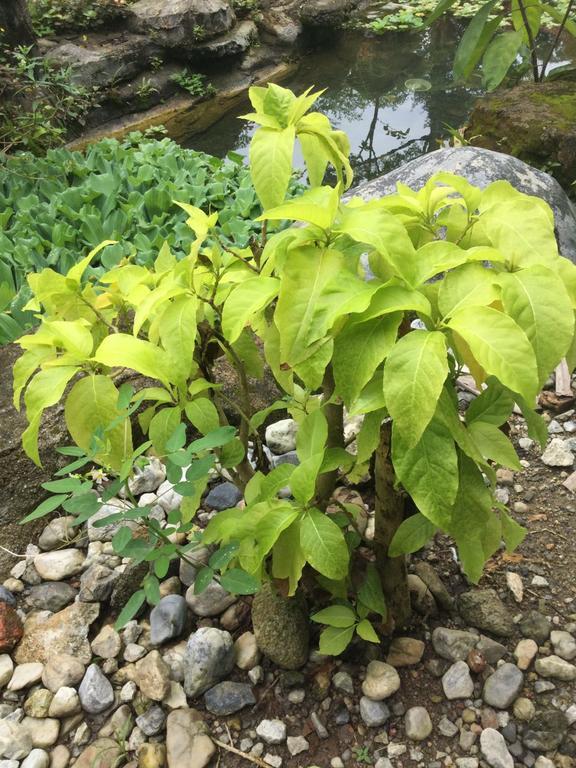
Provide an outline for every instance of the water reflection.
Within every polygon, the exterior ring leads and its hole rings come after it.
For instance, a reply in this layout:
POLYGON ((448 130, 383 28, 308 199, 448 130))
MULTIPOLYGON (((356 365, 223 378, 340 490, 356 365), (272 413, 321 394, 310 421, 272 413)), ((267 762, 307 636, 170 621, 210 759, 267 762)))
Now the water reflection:
MULTIPOLYGON (((465 121, 474 100, 481 91, 456 85, 452 80, 451 67, 453 55, 462 28, 448 20, 423 34, 391 33, 382 37, 370 38, 348 33, 324 41, 304 56, 300 68, 285 85, 299 93, 311 84, 328 90, 318 101, 318 109, 329 116, 334 126, 346 131, 350 137, 353 163, 358 181, 379 175, 413 158, 438 147, 438 141, 448 135, 445 125, 458 127, 465 121), (406 80, 425 80, 430 85, 429 89, 415 92, 406 86, 406 80)), ((204 134, 192 137, 187 146, 221 156, 232 150, 246 156, 253 128, 239 120, 237 116, 248 110, 246 104, 227 115, 204 134)), ((301 158, 296 156, 296 162, 301 165, 301 158)))

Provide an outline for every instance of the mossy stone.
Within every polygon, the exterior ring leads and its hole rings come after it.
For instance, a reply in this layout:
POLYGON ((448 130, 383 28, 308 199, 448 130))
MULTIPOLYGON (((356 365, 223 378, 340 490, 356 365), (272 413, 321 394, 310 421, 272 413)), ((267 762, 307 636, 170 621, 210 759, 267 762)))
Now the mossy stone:
POLYGON ((252 621, 258 647, 264 655, 281 668, 292 670, 303 666, 308 659, 309 643, 309 619, 305 600, 301 597, 287 598, 277 594, 272 584, 267 583, 255 597, 252 604, 252 621))
POLYGON ((473 145, 510 154, 534 166, 547 171, 557 178, 567 188, 576 180, 576 82, 558 81, 538 84, 525 83, 511 89, 501 90, 483 97, 476 104, 470 118, 466 136, 473 145))

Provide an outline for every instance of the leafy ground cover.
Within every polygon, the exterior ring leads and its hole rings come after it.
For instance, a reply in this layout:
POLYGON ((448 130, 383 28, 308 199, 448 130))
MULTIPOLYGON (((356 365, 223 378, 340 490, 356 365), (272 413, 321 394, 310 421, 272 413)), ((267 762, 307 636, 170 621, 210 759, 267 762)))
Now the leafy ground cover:
POLYGON ((32 321, 32 314, 21 311, 29 296, 24 284, 26 274, 49 267, 65 273, 91 249, 104 240, 117 240, 117 244, 106 247, 90 269, 95 276, 130 255, 136 264, 150 264, 166 240, 179 259, 187 253, 195 235, 185 223, 186 213, 172 202, 176 198, 209 211, 219 211, 219 235, 245 247, 262 226, 254 221, 261 209, 247 169, 237 155, 224 160, 183 148, 169 139, 155 140, 136 133, 121 141, 107 139, 90 146, 85 153, 72 152, 62 148, 50 150, 43 159, 28 153, 0 157, 0 312, 0 343, 6 343, 17 337, 32 321))

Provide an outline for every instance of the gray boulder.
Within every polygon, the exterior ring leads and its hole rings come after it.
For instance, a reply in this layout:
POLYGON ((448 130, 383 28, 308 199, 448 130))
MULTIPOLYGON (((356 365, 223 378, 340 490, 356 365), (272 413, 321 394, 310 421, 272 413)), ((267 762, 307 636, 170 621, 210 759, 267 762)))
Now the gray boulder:
POLYGON ((230 673, 234 667, 235 660, 232 636, 228 632, 211 627, 204 627, 197 630, 188 641, 184 659, 184 689, 188 697, 194 698, 213 686, 220 680, 230 673))
POLYGON ((83 45, 67 42, 50 49, 46 57, 48 62, 65 67, 71 67, 74 81, 87 87, 98 86, 105 87, 132 78, 147 67, 148 62, 161 51, 160 46, 148 37, 139 35, 127 35, 126 37, 93 46, 83 45))
POLYGON ((489 150, 471 147, 441 149, 418 158, 389 173, 361 185, 353 190, 353 194, 369 199, 395 193, 397 182, 401 182, 411 188, 418 190, 437 172, 444 171, 455 173, 463 176, 471 183, 483 189, 496 180, 506 180, 521 192, 543 198, 554 211, 559 249, 562 255, 576 263, 576 209, 559 184, 549 175, 511 156, 489 150))
POLYGON ((359 0, 305 0, 301 7, 300 14, 300 19, 304 24, 312 26, 327 26, 331 27, 342 23, 346 21, 359 4, 359 0))
POLYGON ((235 15, 229 3, 225 0, 139 0, 130 7, 129 24, 134 31, 151 34, 160 45, 170 48, 182 47, 187 50, 197 41, 206 40, 227 32, 234 26, 235 15))
POLYGON ((193 49, 190 53, 196 59, 218 59, 226 57, 237 56, 247 51, 250 47, 258 38, 258 31, 255 23, 250 20, 244 20, 235 27, 229 32, 212 40, 195 45, 193 49))

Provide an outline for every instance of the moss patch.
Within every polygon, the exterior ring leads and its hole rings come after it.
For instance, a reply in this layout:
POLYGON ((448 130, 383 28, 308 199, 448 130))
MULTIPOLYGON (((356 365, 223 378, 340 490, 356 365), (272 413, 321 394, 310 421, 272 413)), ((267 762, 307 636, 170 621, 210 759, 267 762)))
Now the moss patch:
POLYGON ((514 88, 486 96, 477 102, 471 116, 466 134, 472 144, 513 155, 535 166, 551 172, 568 189, 576 179, 576 82, 553 82, 541 84, 523 84, 514 88))

